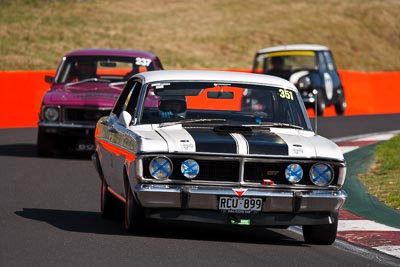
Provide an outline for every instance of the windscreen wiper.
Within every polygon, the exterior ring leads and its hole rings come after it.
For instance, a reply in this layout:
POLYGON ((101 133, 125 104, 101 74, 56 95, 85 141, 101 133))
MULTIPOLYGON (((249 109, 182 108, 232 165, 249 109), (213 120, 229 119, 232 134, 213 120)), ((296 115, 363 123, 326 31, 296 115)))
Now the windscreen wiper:
POLYGON ((286 128, 291 128, 303 130, 304 128, 300 126, 287 123, 278 123, 262 122, 263 123, 252 125, 245 125, 248 126, 256 126, 269 127, 286 128))
POLYGON ((162 123, 158 126, 161 128, 163 127, 176 125, 181 124, 199 123, 208 122, 226 122, 226 119, 188 119, 186 120, 182 120, 174 122, 168 122, 162 123))
POLYGON ((68 83, 67 85, 74 85, 83 83, 94 82, 106 83, 110 83, 110 80, 104 79, 92 78, 88 78, 90 79, 85 79, 80 81, 68 83))

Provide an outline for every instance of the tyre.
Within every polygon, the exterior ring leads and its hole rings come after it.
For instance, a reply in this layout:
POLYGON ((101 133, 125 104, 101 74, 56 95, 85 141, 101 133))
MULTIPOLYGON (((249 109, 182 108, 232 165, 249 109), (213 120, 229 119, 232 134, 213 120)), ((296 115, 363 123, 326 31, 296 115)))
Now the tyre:
POLYGON ((107 189, 107 185, 103 178, 102 180, 101 187, 101 214, 103 218, 110 219, 115 218, 117 215, 118 205, 118 201, 115 196, 110 193, 107 189))
POLYGON ((334 224, 320 225, 305 225, 301 228, 303 228, 303 236, 305 243, 310 244, 330 245, 335 242, 336 237, 338 224, 338 220, 336 218, 334 224))
POLYGON ((132 233, 136 233, 138 232, 144 227, 145 223, 145 216, 143 208, 139 205, 134 197, 133 193, 130 187, 128 186, 127 190, 125 206, 125 227, 126 231, 132 233))
POLYGON ((53 135, 44 133, 41 129, 38 130, 37 141, 37 155, 41 157, 53 156, 54 144, 54 139, 55 139, 53 135))
POLYGON ((334 106, 336 111, 337 115, 343 115, 345 111, 347 105, 344 94, 343 90, 341 90, 339 96, 338 94, 338 99, 334 106))
MULTIPOLYGON (((325 98, 322 92, 318 92, 317 97, 317 101, 316 108, 315 112, 317 116, 323 116, 323 114, 326 108, 326 105, 325 98)), ((315 110, 315 107, 314 108, 315 110)))

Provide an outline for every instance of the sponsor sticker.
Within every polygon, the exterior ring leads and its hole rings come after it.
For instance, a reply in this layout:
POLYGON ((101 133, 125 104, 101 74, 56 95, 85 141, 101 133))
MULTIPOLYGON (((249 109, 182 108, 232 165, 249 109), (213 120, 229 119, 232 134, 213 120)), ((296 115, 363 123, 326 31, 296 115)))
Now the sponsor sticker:
POLYGON ((242 219, 238 222, 234 220, 230 220, 230 224, 235 225, 251 225, 251 223, 250 219, 242 219))

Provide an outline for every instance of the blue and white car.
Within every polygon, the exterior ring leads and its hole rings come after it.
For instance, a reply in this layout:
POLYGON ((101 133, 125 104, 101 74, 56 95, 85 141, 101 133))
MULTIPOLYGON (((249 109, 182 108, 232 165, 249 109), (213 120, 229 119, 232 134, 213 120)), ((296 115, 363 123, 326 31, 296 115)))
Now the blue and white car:
POLYGON ((95 132, 96 151, 92 158, 101 180, 101 211, 104 217, 112 216, 118 201, 125 203, 125 228, 131 232, 141 231, 146 219, 163 219, 259 227, 288 227, 294 225, 302 226, 305 243, 332 244, 337 234, 338 213, 346 198, 346 193, 341 189, 345 181, 346 165, 342 152, 336 144, 314 133, 301 97, 293 84, 281 78, 265 75, 233 72, 176 70, 178 71, 156 71, 137 74, 128 81, 110 115, 99 119, 95 132))
POLYGON ((313 108, 318 116, 322 116, 326 107, 333 105, 338 115, 343 115, 347 106, 344 88, 339 74, 336 67, 331 50, 326 46, 315 44, 290 44, 270 47, 258 50, 255 56, 253 64, 253 72, 277 76, 288 80, 297 87, 307 108, 313 108))

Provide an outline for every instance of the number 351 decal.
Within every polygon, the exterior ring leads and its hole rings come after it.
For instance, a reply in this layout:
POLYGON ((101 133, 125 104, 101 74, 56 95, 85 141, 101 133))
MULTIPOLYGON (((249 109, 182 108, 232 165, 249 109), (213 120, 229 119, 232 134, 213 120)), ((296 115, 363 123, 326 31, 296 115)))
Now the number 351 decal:
POLYGON ((135 63, 135 64, 140 66, 144 66, 148 67, 150 65, 151 61, 150 59, 145 58, 137 57, 135 63))
POLYGON ((291 100, 295 99, 293 97, 293 92, 289 90, 285 89, 279 89, 279 95, 282 99, 283 98, 291 100))

